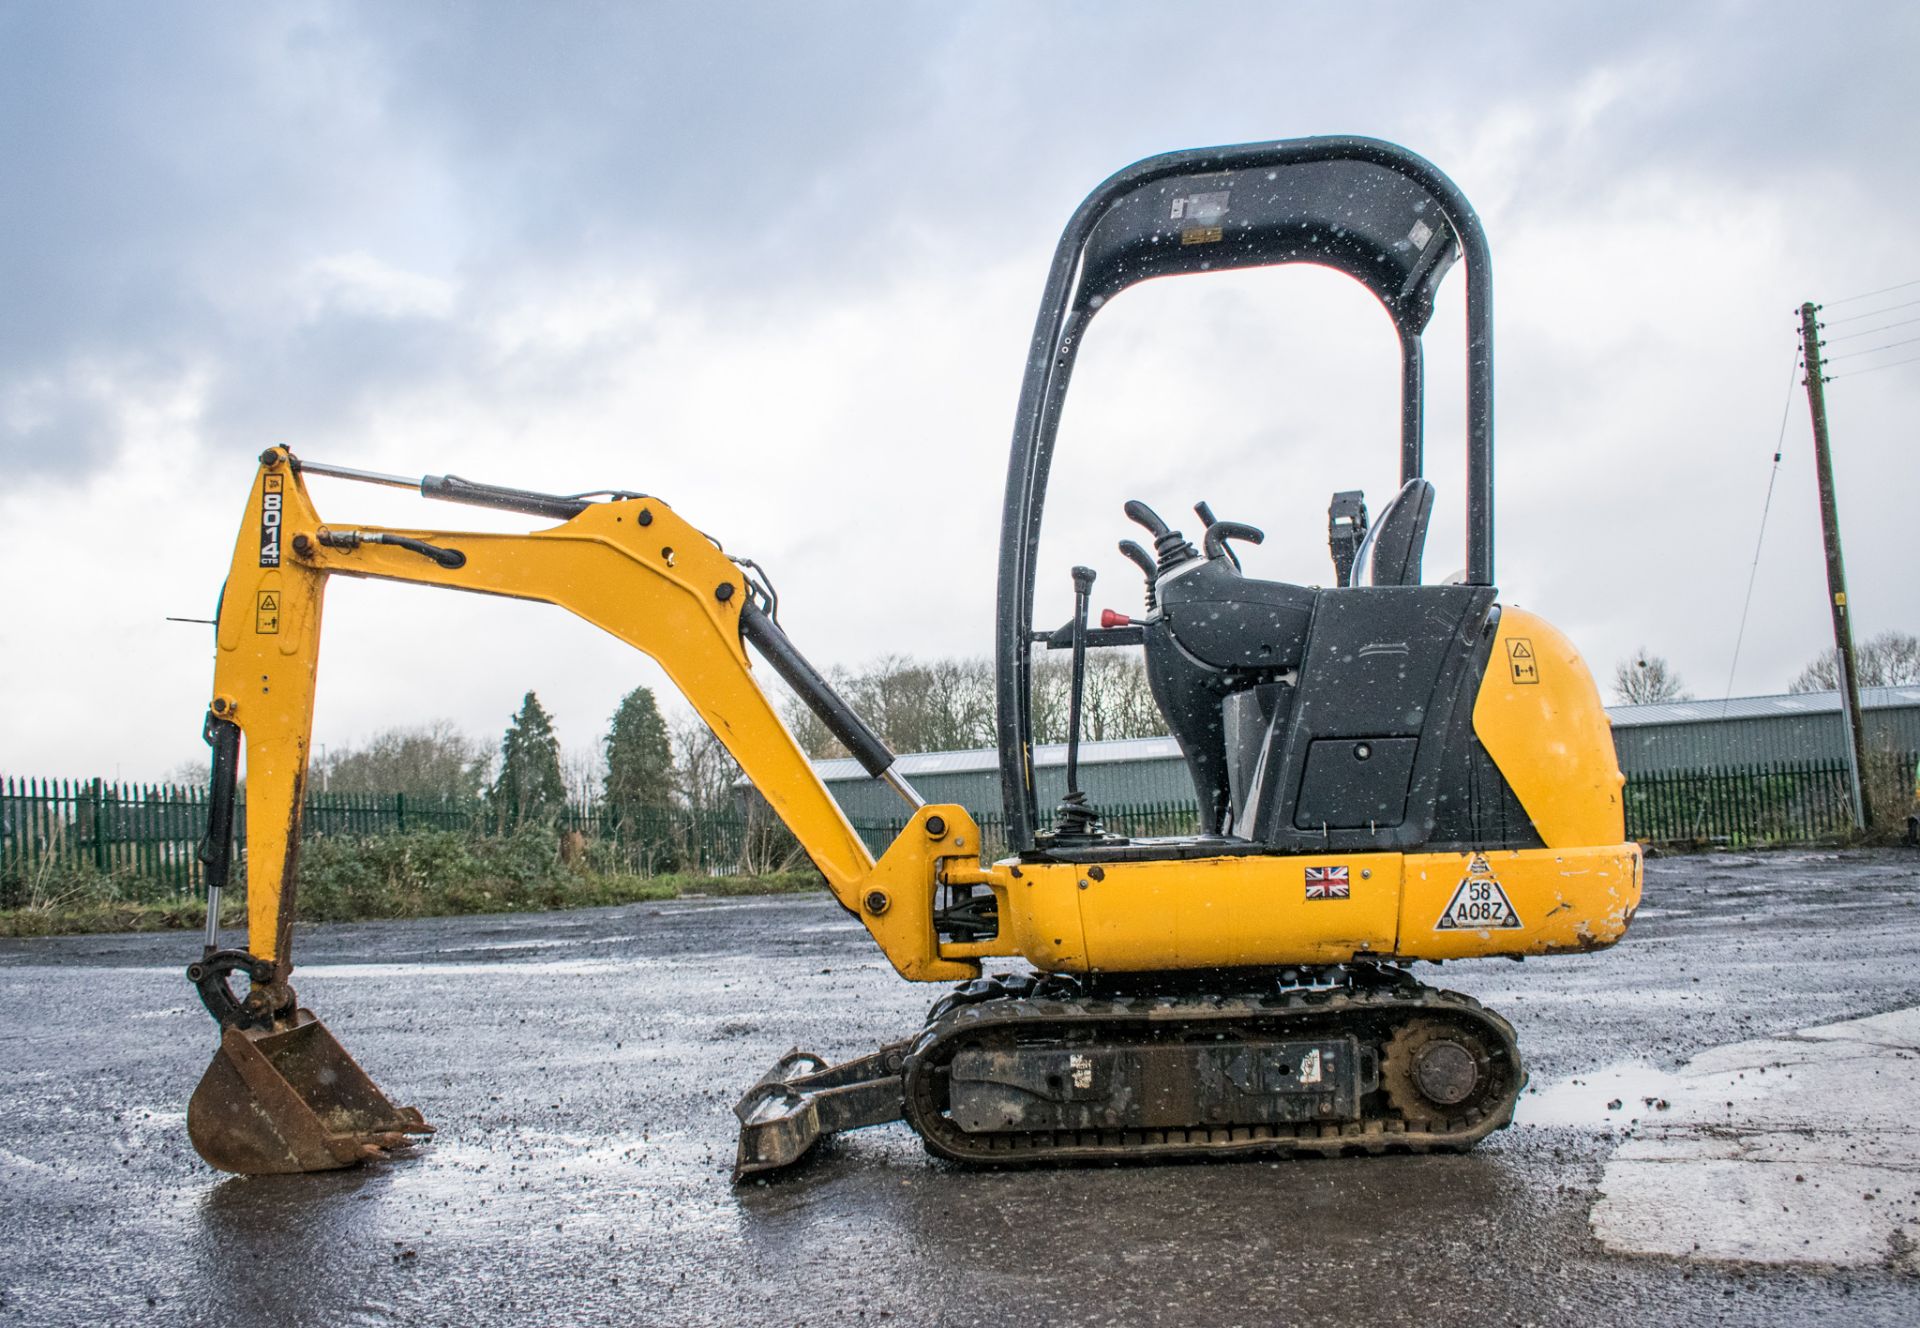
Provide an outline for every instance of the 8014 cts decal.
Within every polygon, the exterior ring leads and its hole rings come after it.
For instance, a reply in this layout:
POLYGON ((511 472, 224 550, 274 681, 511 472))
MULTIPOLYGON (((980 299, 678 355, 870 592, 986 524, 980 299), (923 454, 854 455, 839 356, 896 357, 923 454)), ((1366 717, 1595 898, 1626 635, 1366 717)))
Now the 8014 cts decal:
POLYGON ((283 476, 271 474, 263 477, 263 491, 260 518, 260 547, 259 566, 263 568, 278 568, 281 564, 281 536, 283 509, 283 476))

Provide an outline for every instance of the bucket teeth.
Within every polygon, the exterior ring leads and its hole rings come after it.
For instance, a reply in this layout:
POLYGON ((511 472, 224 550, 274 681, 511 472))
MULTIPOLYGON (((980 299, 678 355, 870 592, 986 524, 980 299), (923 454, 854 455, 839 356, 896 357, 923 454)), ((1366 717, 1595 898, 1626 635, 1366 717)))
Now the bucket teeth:
POLYGON ((263 1030, 227 1029, 188 1106, 188 1130, 197 1153, 213 1167, 238 1174, 281 1174, 348 1167, 411 1143, 411 1137, 433 1132, 416 1108, 394 1106, 323 1025, 303 1008, 286 1024, 263 1030))

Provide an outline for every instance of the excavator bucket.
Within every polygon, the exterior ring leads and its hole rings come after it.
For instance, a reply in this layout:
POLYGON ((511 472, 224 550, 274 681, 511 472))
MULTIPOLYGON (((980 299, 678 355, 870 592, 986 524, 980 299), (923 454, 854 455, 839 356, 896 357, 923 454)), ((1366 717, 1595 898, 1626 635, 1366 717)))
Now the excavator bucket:
POLYGON ((415 1107, 395 1107, 322 1024, 307 1010, 299 1009, 289 1025, 266 1030, 225 1029, 218 1050, 189 1102, 188 1132, 199 1156, 220 1170, 242 1174, 282 1174, 344 1168, 409 1142, 409 1137, 433 1132, 415 1107))

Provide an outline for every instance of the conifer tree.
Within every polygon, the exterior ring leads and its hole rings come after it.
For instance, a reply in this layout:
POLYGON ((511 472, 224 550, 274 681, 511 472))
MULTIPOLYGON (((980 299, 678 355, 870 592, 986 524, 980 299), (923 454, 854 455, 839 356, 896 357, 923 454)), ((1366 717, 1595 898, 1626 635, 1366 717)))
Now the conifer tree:
POLYGON ((607 811, 618 820, 626 821, 639 811, 666 808, 672 804, 674 765, 668 731, 650 688, 637 687, 622 699, 605 738, 606 770, 603 788, 607 811))
POLYGON ((554 820, 565 810, 566 800, 558 740, 550 717, 531 690, 502 738, 500 772, 488 795, 496 823, 504 830, 531 823, 554 820))

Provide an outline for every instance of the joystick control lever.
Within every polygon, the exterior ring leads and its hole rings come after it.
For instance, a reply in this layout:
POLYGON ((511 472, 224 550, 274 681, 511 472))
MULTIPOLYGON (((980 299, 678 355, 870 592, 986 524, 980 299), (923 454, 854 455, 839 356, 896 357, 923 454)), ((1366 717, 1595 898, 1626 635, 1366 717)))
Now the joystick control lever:
MULTIPOLYGON (((1194 511, 1201 521, 1204 529, 1210 532, 1217 520, 1209 502, 1202 500, 1194 504, 1194 511)), ((1224 548, 1226 556, 1236 570, 1242 569, 1238 555, 1230 548, 1224 548)), ((1207 544, 1207 556, 1211 558, 1217 555, 1211 545, 1207 544)))
POLYGON ((1147 609, 1151 611, 1156 606, 1155 582, 1157 571, 1153 558, 1137 543, 1131 540, 1121 540, 1118 545, 1119 552, 1130 560, 1143 572, 1146 582, 1145 596, 1147 609))
POLYGON ((1124 506, 1125 514, 1153 534, 1158 572, 1163 574, 1175 566, 1199 557, 1197 552, 1180 531, 1172 529, 1148 506, 1138 500, 1128 500, 1124 506))
POLYGON ((1211 559, 1225 555, 1233 564, 1237 571, 1240 566, 1239 559, 1226 544, 1227 540, 1240 539, 1256 545, 1264 542, 1264 533, 1259 529, 1243 523, 1228 521, 1222 521, 1211 524, 1206 532, 1203 543, 1206 556, 1211 559))

